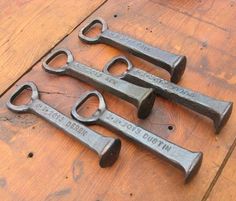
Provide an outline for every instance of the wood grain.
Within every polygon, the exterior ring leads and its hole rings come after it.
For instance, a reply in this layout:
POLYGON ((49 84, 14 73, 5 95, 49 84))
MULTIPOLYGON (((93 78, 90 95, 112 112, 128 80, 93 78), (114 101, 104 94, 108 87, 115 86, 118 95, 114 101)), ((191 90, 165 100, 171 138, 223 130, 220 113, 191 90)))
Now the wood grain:
MULTIPOLYGON (((106 92, 102 92, 110 110, 169 140, 193 151, 203 151, 204 155, 203 163, 199 173, 190 184, 184 186, 181 172, 148 151, 136 145, 121 136, 122 142, 122 148, 120 158, 113 167, 106 169, 99 168, 96 155, 83 146, 43 120, 31 114, 16 114, 7 110, 5 103, 10 94, 14 91, 15 85, 0 99, 0 151, 1 155, 0 172, 0 197, 6 200, 95 200, 105 201, 134 200, 194 201, 202 199, 211 185, 232 145, 235 140, 236 127, 235 123, 236 117, 234 110, 229 121, 219 136, 215 136, 212 122, 198 114, 158 97, 155 103, 152 114, 145 120, 139 120, 136 116, 136 108, 130 104, 106 92), (30 152, 34 154, 31 158, 27 157, 30 152), (173 130, 168 129, 169 124, 173 126, 173 130)), ((229 43, 235 40, 236 36, 233 31, 230 33, 212 25, 212 23, 224 26, 220 22, 214 19, 212 11, 206 12, 202 20, 179 10, 182 1, 177 0, 168 2, 179 9, 173 9, 156 1, 124 1, 118 1, 112 0, 107 2, 92 15, 88 20, 98 16, 103 17, 107 22, 110 29, 128 34, 160 48, 173 52, 186 55, 188 59, 187 68, 180 85, 221 99, 234 101, 236 97, 236 71, 233 67, 236 63, 233 46, 229 43)), ((71 107, 79 96, 88 90, 95 88, 70 77, 51 75, 43 71, 40 61, 25 75, 15 84, 17 85, 30 80, 35 82, 39 88, 42 100, 69 116, 71 107)), ((64 47, 71 49, 76 60, 101 70, 105 63, 114 56, 124 54, 138 67, 161 77, 169 79, 168 74, 162 70, 127 53, 102 44, 96 45, 87 45, 78 40, 78 32, 87 21, 77 28, 55 48, 64 47)), ((222 1, 216 0, 213 7, 217 12, 218 20, 228 14, 224 21, 225 27, 233 27, 233 17, 236 9, 233 5, 234 12, 230 12, 225 9, 218 9, 222 1)), ((199 1, 189 1, 188 7, 198 7, 193 15, 202 16, 199 10, 212 1, 208 0, 206 4, 199 1)), ((115 136, 115 133, 99 126, 90 126, 104 135, 115 136)), ((87 109, 93 109, 95 104, 91 104, 87 109)), ((225 1, 225 7, 229 1, 225 1)))
POLYGON ((36 62, 51 48, 57 43, 66 35, 70 33, 77 25, 100 5, 105 1, 103 0, 88 1, 84 0, 80 1, 72 0, 68 1, 56 0, 51 0, 47 1, 41 0, 12 0, 10 1, 0 1, 0 7, 1 11, 0 16, 0 53, 1 57, 0 64, 0 95, 15 81, 24 73, 36 62))

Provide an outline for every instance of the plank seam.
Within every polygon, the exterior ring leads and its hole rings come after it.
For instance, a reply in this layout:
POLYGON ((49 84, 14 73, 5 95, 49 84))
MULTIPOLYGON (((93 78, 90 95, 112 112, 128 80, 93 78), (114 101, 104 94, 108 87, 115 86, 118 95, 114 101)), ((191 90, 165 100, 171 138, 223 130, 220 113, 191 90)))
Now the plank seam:
POLYGON ((21 73, 23 74, 11 84, 0 94, 0 98, 12 87, 24 76, 32 70, 35 65, 39 62, 53 49, 59 44, 69 35, 85 21, 98 10, 109 0, 106 0, 103 2, 95 9, 86 17, 78 24, 69 32, 64 36, 56 43, 55 44, 54 46, 47 51, 37 60, 28 68, 27 69, 24 73, 21 73))
POLYGON ((207 190, 202 199, 202 201, 206 201, 208 198, 211 192, 218 180, 223 171, 223 170, 226 165, 236 146, 236 139, 234 139, 234 141, 226 155, 220 167, 212 181, 207 190))

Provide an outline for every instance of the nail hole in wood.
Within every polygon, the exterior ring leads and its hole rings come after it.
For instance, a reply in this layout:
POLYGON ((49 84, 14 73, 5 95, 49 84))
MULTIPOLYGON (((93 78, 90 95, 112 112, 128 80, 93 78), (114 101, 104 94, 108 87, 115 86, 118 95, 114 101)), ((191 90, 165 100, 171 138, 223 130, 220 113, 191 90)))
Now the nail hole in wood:
POLYGON ((33 152, 29 152, 27 157, 29 158, 33 158, 34 155, 33 152))

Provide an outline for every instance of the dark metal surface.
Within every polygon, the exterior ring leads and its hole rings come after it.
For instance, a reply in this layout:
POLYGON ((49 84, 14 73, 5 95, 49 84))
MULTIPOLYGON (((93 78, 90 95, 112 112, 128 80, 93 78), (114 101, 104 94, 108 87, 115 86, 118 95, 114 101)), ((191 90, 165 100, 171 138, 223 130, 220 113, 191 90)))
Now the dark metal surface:
POLYGON ((115 76, 122 79, 141 86, 154 88, 157 95, 159 95, 173 102, 180 104, 213 120, 216 134, 218 134, 228 120, 230 116, 232 111, 233 103, 216 99, 191 90, 182 87, 148 73, 144 71, 137 68, 133 67, 132 63, 124 56, 119 56, 114 58, 106 64, 103 70, 106 74, 110 74, 109 69, 117 62, 121 62, 127 65, 127 71, 121 75, 115 76))
POLYGON ((56 50, 49 54, 43 63, 43 66, 46 71, 53 74, 68 75, 74 77, 78 79, 86 82, 94 86, 110 92, 115 95, 129 102, 134 105, 138 108, 138 118, 146 118, 151 111, 154 103, 155 97, 154 90, 150 88, 144 88, 133 84, 123 80, 121 80, 112 76, 85 65, 78 62, 74 62, 73 57, 70 51, 66 49, 63 48, 56 50), (49 66, 50 61, 51 61, 57 56, 61 54, 67 55, 67 64, 59 68, 54 68, 49 66))
POLYGON ((152 46, 147 44, 143 42, 120 33, 114 32, 108 29, 108 25, 103 19, 99 18, 95 18, 81 29, 79 33, 79 38, 83 41, 90 44, 103 43, 113 46, 117 48, 123 49, 131 53, 136 56, 137 56, 158 66, 166 70, 170 73, 172 82, 177 83, 181 78, 185 70, 186 62, 186 57, 181 55, 176 55, 152 46), (94 38, 87 37, 85 34, 89 31, 91 27, 96 24, 102 24, 102 29, 100 35, 94 38))
POLYGON ((77 120, 86 124, 99 124, 114 130, 118 131, 127 137, 144 146, 170 163, 174 165, 180 169, 185 172, 185 183, 189 182, 193 176, 197 173, 201 165, 203 155, 202 152, 192 152, 183 148, 164 139, 138 126, 115 114, 106 109, 106 105, 102 95, 98 91, 86 92, 82 97, 81 96, 72 109, 71 116, 77 120), (96 112, 90 117, 84 117, 78 114, 77 110, 87 99, 92 96, 97 96, 99 100, 99 106, 96 112))
POLYGON ((29 112, 37 115, 43 118, 58 128, 64 131, 70 135, 77 139, 85 145, 90 149, 97 153, 100 159, 99 165, 104 168, 113 165, 118 158, 121 146, 121 141, 118 139, 114 139, 110 137, 106 137, 99 134, 79 123, 74 120, 67 117, 50 106, 41 101, 39 97, 38 91, 36 85, 32 82, 26 82, 18 87, 9 99, 7 103, 7 106, 11 111, 19 113, 24 113, 29 112), (31 89, 32 91, 31 101, 27 104, 18 106, 13 104, 14 100, 26 89, 31 89))

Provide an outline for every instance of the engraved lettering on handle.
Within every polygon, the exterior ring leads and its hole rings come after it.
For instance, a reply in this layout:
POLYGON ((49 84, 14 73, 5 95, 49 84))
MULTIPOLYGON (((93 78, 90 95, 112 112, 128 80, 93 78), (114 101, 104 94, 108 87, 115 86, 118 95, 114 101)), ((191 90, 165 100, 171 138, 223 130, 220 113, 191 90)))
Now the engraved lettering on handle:
POLYGON ((106 109, 106 105, 102 95, 98 91, 86 92, 82 97, 81 96, 73 107, 71 113, 72 117, 77 120, 86 124, 96 124, 96 123, 117 131, 121 133, 125 136, 142 145, 150 150, 164 159, 168 162, 174 165, 180 169, 185 172, 185 182, 190 181, 193 176, 197 173, 201 165, 203 154, 200 152, 192 152, 179 146, 164 139, 138 126, 115 114, 106 109), (90 117, 86 117, 79 115, 77 111, 80 106, 91 96, 96 96, 99 100, 99 106, 95 113, 90 117))
POLYGON ((46 71, 53 74, 66 75, 71 76, 107 91, 129 102, 134 105, 138 108, 138 118, 146 118, 151 111, 155 100, 154 90, 150 88, 146 88, 138 86, 128 82, 109 75, 90 67, 85 65, 78 62, 73 62, 73 57, 70 51, 66 49, 63 48, 56 50, 49 54, 43 63, 43 66, 46 71), (66 65, 65 65, 60 68, 54 68, 49 66, 50 61, 51 61, 57 56, 61 54, 67 55, 67 61, 66 65))
POLYGON ((114 32, 108 29, 108 26, 105 21, 101 18, 95 18, 81 29, 79 33, 79 38, 83 41, 90 44, 102 43, 107 44, 113 46, 117 48, 123 49, 131 53, 136 56, 137 56, 166 70, 170 73, 172 82, 177 83, 181 78, 185 70, 186 62, 186 57, 181 55, 176 55, 160 49, 147 44, 143 42, 120 33, 114 32), (93 26, 98 23, 102 25, 102 29, 100 34, 97 37, 93 38, 88 37, 85 35, 90 29, 93 26))
POLYGON ((233 103, 231 102, 219 100, 188 89, 182 87, 146 72, 140 69, 133 67, 132 63, 124 56, 119 56, 114 58, 106 64, 103 70, 106 74, 110 74, 109 69, 117 62, 121 62, 127 65, 127 71, 119 76, 115 76, 140 86, 151 87, 155 90, 156 94, 165 98, 175 103, 180 104, 213 120, 216 134, 218 134, 228 120, 230 116, 232 111, 233 103))
POLYGON ((32 82, 26 82, 18 87, 9 99, 7 103, 7 107, 13 112, 24 113, 28 112, 33 113, 43 118, 58 128, 64 131, 73 137, 77 139, 93 151, 97 153, 100 159, 99 164, 102 168, 108 167, 114 164, 117 159, 118 158, 121 146, 121 140, 103 136, 95 132, 74 120, 67 117, 50 106, 41 101, 39 97, 38 91, 36 85, 32 82), (31 100, 28 104, 24 105, 14 105, 14 101, 21 93, 24 89, 28 89, 32 90, 31 100))

